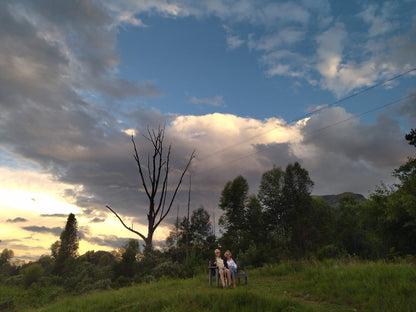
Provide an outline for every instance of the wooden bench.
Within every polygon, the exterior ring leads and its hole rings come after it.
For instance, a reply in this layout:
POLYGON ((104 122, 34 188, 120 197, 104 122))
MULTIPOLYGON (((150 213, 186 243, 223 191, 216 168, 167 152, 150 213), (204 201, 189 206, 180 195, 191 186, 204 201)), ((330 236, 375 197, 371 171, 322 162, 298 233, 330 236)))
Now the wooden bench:
MULTIPOLYGON (((213 286, 212 285, 213 276, 215 276, 216 287, 219 287, 219 282, 220 278, 219 276, 218 267, 217 266, 213 266, 209 263, 208 269, 209 275, 209 286, 213 286)), ((245 279, 245 283, 247 286, 248 282, 248 276, 246 267, 242 267, 244 268, 241 270, 239 269, 235 275, 236 280, 237 279, 239 285, 240 283, 240 278, 244 278, 245 279)))
POLYGON ((235 274, 235 278, 238 280, 238 284, 240 284, 240 278, 244 278, 245 279, 245 283, 247 286, 248 282, 248 276, 246 266, 245 268, 244 266, 242 271, 238 270, 235 274))

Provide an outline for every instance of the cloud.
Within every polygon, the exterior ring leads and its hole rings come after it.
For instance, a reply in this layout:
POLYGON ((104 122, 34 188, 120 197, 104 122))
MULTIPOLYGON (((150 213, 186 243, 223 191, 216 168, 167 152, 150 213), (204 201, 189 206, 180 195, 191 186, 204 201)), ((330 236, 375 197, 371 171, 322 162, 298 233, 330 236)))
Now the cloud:
POLYGON ((365 22, 371 26, 368 30, 369 37, 384 35, 387 33, 392 32, 399 26, 391 19, 395 16, 391 13, 395 11, 397 5, 391 2, 385 2, 379 5, 371 4, 367 8, 357 15, 362 18, 364 22, 365 22))
POLYGON ((14 152, 43 165, 47 163, 56 164, 75 152, 62 147, 66 145, 81 151, 88 150, 86 137, 94 137, 98 140, 111 133, 118 123, 111 113, 105 102, 101 105, 91 100, 97 94, 110 97, 116 101, 132 97, 151 96, 159 94, 155 86, 145 81, 140 85, 117 77, 112 74, 119 63, 119 56, 114 52, 116 44, 116 31, 106 27, 111 25, 112 20, 103 6, 96 2, 55 2, 43 1, 29 2, 24 6, 17 2, 1 1, 0 38, 3 47, 0 56, 0 79, 5 82, 0 85, 0 105, 2 112, 0 119, 0 145, 12 147, 14 152), (48 136, 47 142, 43 138, 48 136))
POLYGON ((193 16, 201 19, 215 16, 228 25, 224 26, 227 49, 231 50, 239 48, 246 42, 253 55, 258 56, 267 77, 291 77, 332 92, 339 98, 357 89, 372 85, 379 81, 393 76, 410 68, 416 61, 414 51, 416 43, 414 35, 415 24, 403 18, 402 11, 408 9, 410 13, 413 8, 407 4, 400 6, 392 2, 369 4, 354 3, 357 13, 335 16, 335 11, 328 1, 273 2, 248 0, 240 1, 225 1, 217 0, 202 2, 183 0, 172 1, 160 0, 149 2, 126 1, 121 4, 115 1, 106 1, 105 5, 113 12, 130 12, 130 16, 144 16, 148 13, 177 18, 193 16), (254 30, 246 34, 239 25, 252 25, 254 30), (368 35, 362 36, 361 28, 368 29, 368 35), (407 34, 403 34, 403 30, 409 30, 407 34), (402 34, 398 34, 398 30, 402 30, 402 34), (256 29, 262 30, 256 34, 256 29), (240 39, 247 37, 247 41, 240 39))
POLYGON ((7 219, 6 222, 13 223, 27 222, 28 220, 24 218, 18 217, 17 218, 11 219, 7 219))
POLYGON ((189 102, 195 104, 205 104, 213 106, 218 106, 216 107, 224 106, 224 103, 223 96, 216 96, 212 98, 201 98, 193 97, 189 99, 189 102))
POLYGON ((68 216, 68 214, 63 214, 56 213, 52 214, 42 214, 39 216, 44 217, 62 218, 67 218, 68 216))
POLYGON ((223 27, 226 33, 226 37, 227 49, 229 50, 233 50, 238 48, 246 42, 240 38, 239 36, 235 34, 233 30, 229 27, 225 25, 223 25, 223 27))
MULTIPOLYGON (((275 165, 284 167, 290 162, 299 161, 310 173, 315 183, 314 193, 328 194, 346 191, 365 192, 381 180, 391 181, 390 171, 401 164, 413 150, 404 141, 398 123, 388 114, 380 114, 373 124, 365 124, 341 107, 323 110, 307 119, 291 124, 280 118, 257 119, 217 113, 199 116, 167 114, 135 105, 124 105, 126 99, 155 96, 161 94, 156 85, 147 81, 135 82, 118 77, 116 70, 121 61, 116 52, 117 26, 143 26, 147 14, 179 18, 187 16, 202 18, 215 16, 228 25, 230 33, 225 33, 228 48, 238 48, 244 44, 240 38, 248 38, 247 43, 268 77, 287 76, 302 80, 340 96, 407 68, 416 62, 414 24, 403 34, 382 29, 387 38, 380 39, 374 29, 366 38, 357 37, 340 17, 333 20, 328 1, 306 1, 281 3, 257 1, 98 1, 41 1, 0 1, 0 110, 0 145, 3 152, 15 159, 9 169, 0 168, 0 174, 7 185, 0 192, 13 200, 18 199, 46 224, 22 227, 28 232, 59 235, 62 229, 51 224, 49 217, 65 218, 76 205, 80 215, 90 227, 104 227, 115 218, 104 207, 109 204, 131 223, 142 227, 147 221, 148 200, 139 182, 130 134, 134 133, 140 155, 146 160, 153 148, 146 137, 148 130, 166 124, 166 146, 172 144, 170 183, 176 183, 192 151, 196 148, 197 156, 189 171, 192 175, 192 207, 204 206, 208 211, 216 210, 223 185, 241 174, 247 179, 254 194, 262 173, 275 165), (252 35, 246 34, 239 23, 255 25, 252 35), (58 207, 55 197, 72 204, 58 207), (32 193, 45 193, 49 196, 33 198, 32 193), (10 194, 9 188, 27 191, 10 194), (267 35, 255 33, 258 28, 267 35)), ((81 230, 84 239, 101 246, 119 247, 126 238, 106 235, 93 238, 92 230, 84 225, 81 230)), ((366 13, 355 18, 371 26, 390 19, 379 7, 371 10, 367 7, 366 13)), ((392 115, 415 120, 414 100, 410 99, 394 108, 392 115)), ((195 105, 225 106, 223 97, 219 95, 209 98, 192 97, 189 101, 195 105)), ((187 203, 188 187, 186 178, 175 203, 183 210, 187 203)), ((14 222, 6 222, 9 228, 14 222)))
POLYGON ((284 29, 270 35, 262 36, 260 39, 256 40, 250 35, 250 40, 248 44, 250 49, 264 51, 268 52, 280 47, 283 45, 291 45, 304 39, 306 34, 304 30, 288 29, 284 29))
POLYGON ((94 218, 89 222, 94 223, 100 223, 105 221, 105 219, 96 217, 94 218))
POLYGON ((63 230, 62 228, 58 227, 53 227, 53 228, 42 226, 27 226, 21 228, 24 229, 24 230, 37 233, 49 233, 59 236, 63 230))
POLYGON ((407 157, 412 151, 405 143, 398 121, 392 118, 391 114, 383 113, 376 116, 376 122, 372 124, 365 124, 341 107, 335 107, 324 110, 310 118, 302 129, 303 138, 302 143, 294 147, 295 154, 299 157, 310 172, 313 180, 319 181, 315 186, 315 192, 322 194, 336 193, 342 189, 362 193, 367 193, 373 190, 376 185, 383 181, 388 184, 394 181, 391 175, 393 169, 405 162, 407 157), (360 179, 356 179, 358 175, 360 179))
POLYGON ((119 24, 123 25, 125 24, 134 26, 139 27, 149 27, 143 23, 142 20, 135 17, 133 12, 125 11, 118 13, 116 19, 116 24, 119 25, 119 24))
POLYGON ((394 113, 401 117, 403 117, 407 119, 410 125, 414 125, 416 122, 416 89, 412 89, 408 91, 408 93, 406 99, 400 102, 399 105, 393 107, 393 109, 394 113))

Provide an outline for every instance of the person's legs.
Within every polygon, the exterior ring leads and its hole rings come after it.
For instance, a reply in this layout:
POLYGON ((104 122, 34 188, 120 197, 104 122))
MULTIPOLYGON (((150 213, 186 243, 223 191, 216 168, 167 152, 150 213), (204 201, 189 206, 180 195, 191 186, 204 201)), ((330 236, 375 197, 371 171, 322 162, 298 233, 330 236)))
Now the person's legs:
POLYGON ((235 267, 230 267, 229 270, 231 278, 233 282, 233 287, 236 288, 235 281, 235 277, 236 271, 235 267))
POLYGON ((226 277, 228 282, 228 286, 231 286, 231 275, 229 270, 228 269, 224 269, 227 271, 225 271, 226 273, 226 277))
POLYGON ((224 280, 224 273, 223 269, 219 269, 219 272, 220 278, 224 289, 226 286, 224 280))

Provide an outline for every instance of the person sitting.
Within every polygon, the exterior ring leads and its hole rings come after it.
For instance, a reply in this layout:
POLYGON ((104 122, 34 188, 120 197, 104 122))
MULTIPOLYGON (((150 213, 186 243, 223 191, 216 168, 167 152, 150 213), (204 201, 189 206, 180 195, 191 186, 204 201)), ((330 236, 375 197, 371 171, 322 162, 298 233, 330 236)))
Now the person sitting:
POLYGON ((225 261, 227 265, 230 275, 231 279, 233 283, 233 287, 236 288, 235 277, 236 272, 237 274, 237 264, 231 256, 231 252, 228 250, 227 250, 224 255, 225 255, 225 261))
POLYGON ((228 271, 228 266, 226 260, 222 258, 221 257, 221 253, 219 249, 215 249, 215 257, 211 262, 213 266, 217 266, 220 277, 223 287, 224 288, 228 287, 227 286, 227 281, 230 288, 231 286, 231 277, 229 269, 228 271))

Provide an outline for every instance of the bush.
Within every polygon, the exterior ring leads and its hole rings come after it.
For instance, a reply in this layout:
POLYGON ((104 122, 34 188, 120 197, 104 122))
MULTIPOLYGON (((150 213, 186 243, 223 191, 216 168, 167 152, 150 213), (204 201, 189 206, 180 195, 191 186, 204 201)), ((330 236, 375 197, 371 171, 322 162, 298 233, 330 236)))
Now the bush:
POLYGON ((319 258, 320 260, 327 259, 332 259, 336 258, 336 259, 340 258, 347 253, 346 252, 343 248, 342 248, 337 245, 331 244, 332 245, 327 245, 321 248, 317 253, 318 260, 319 258))
POLYGON ((33 264, 32 264, 27 267, 23 269, 23 284, 25 288, 27 288, 32 284, 38 282, 43 274, 44 271, 41 265, 37 263, 33 264))
POLYGON ((176 278, 184 278, 185 276, 185 268, 180 264, 176 262, 168 261, 164 262, 163 262, 153 269, 152 272, 154 277, 159 278, 163 276, 171 277, 176 278))

